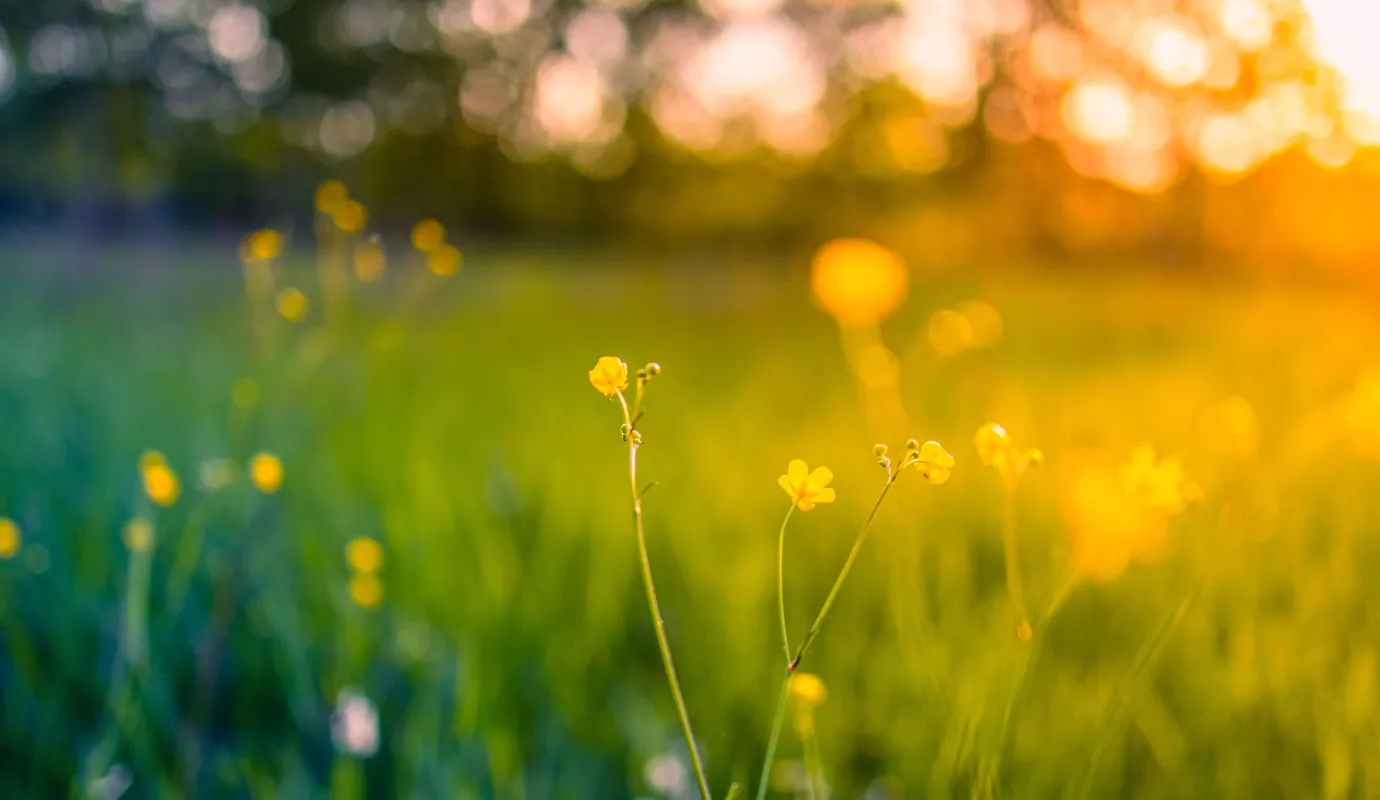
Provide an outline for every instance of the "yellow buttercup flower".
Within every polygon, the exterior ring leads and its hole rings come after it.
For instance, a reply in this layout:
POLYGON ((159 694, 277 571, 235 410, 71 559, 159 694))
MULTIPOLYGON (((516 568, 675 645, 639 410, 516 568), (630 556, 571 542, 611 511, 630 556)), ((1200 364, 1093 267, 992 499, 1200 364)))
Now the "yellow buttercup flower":
POLYGON ((942 484, 948 480, 955 462, 954 457, 950 454, 938 443, 934 441, 926 441, 919 449, 913 459, 913 463, 926 479, 933 484, 942 484))
POLYGON ((1001 424, 989 422, 981 427, 974 435, 974 446, 983 465, 994 467, 1009 487, 1014 487, 1021 475, 1030 467, 1043 463, 1043 454, 1036 449, 1022 451, 1017 448, 1009 434, 1001 424))
POLYGON ((811 473, 803 460, 792 460, 788 466, 787 474, 780 476, 779 484, 801 511, 810 511, 819 503, 833 503, 836 498, 835 489, 827 488, 833 477, 833 472, 826 467, 819 467, 811 473))
POLYGON ((384 553, 380 544, 371 538, 363 537, 357 537, 349 541, 345 549, 345 556, 347 564, 355 574, 372 574, 377 572, 382 568, 384 561, 384 553))
POLYGON ((616 357, 607 356, 599 359, 594 368, 589 371, 589 379, 592 386, 606 397, 612 397, 628 387, 628 378, 627 365, 616 357))
POLYGON ((337 228, 344 232, 351 233, 356 233, 363 230, 369 219, 368 211, 362 204, 354 200, 346 199, 330 212, 333 220, 337 228))
POLYGON ((135 553, 146 552, 152 548, 154 533, 152 526, 147 520, 137 516, 127 522, 122 532, 122 538, 128 550, 135 553))
POLYGON ((162 455, 154 451, 148 451, 140 456, 140 465, 145 493, 156 505, 167 507, 175 503, 180 495, 180 483, 176 475, 167 465, 162 455))
POLYGON ((300 320, 307 312, 310 304, 306 296, 298 289, 291 287, 286 287, 279 292, 276 299, 276 307, 279 313, 284 319, 294 322, 300 320))
POLYGON ((463 261, 463 257, 460 251, 454 246, 442 243, 426 254, 426 266, 430 271, 438 276, 445 277, 455 274, 460 268, 463 261))
POLYGON ((1153 561, 1158 559, 1164 548, 1166 536, 1166 516, 1155 512, 1138 498, 1112 466, 1098 454, 1086 451, 1075 451, 1066 457, 1061 482, 1061 504, 1072 538, 1075 571, 1099 581, 1110 581, 1118 577, 1132 560, 1153 561))
POLYGON ((22 534, 17 524, 11 519, 7 517, 0 517, 0 559, 9 560, 20 552, 22 545, 22 534))
POLYGON ((1181 462, 1176 458, 1157 458, 1154 447, 1148 444, 1141 444, 1134 449, 1129 461, 1121 465, 1120 476, 1127 489, 1152 510, 1168 515, 1180 513, 1191 503, 1201 499, 1202 490, 1186 478, 1181 462))
POLYGON ((362 283, 371 283, 378 280, 386 270, 386 255, 381 246, 375 242, 367 242, 355 249, 353 261, 355 274, 362 283))
POLYGON ((254 260, 265 261, 276 258, 282 250, 282 237, 280 233, 271 229, 263 229, 250 234, 245 241, 245 249, 249 257, 254 260))
POLYGON ((351 598, 355 603, 364 608, 376 608, 382 601, 384 592, 381 580, 375 574, 356 574, 350 579, 349 590, 351 598))
POLYGON ((430 253, 442 246, 445 242, 446 233, 442 224, 434 219, 422 219, 412 229, 411 238, 414 248, 424 253, 430 253))
POLYGON ((262 492, 268 494, 275 493, 281 486, 283 479, 283 467, 281 461, 271 453, 261 452, 253 456, 249 463, 249 474, 255 486, 262 492))
POLYGON ((816 675, 812 673, 798 672, 791 679, 790 691, 798 704, 811 707, 818 706, 827 700, 828 694, 827 688, 822 680, 816 675))
POLYGON ((327 180, 318 186, 315 192, 315 205, 318 211, 323 214, 334 214, 337 209, 349 200, 349 193, 344 184, 336 180, 327 180))

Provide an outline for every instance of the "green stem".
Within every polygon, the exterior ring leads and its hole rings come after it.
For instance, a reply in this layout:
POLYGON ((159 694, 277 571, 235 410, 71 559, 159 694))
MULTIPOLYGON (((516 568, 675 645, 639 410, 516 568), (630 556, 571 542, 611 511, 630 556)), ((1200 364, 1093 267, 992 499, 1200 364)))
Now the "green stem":
MULTIPOLYGON (((688 711, 678 679, 655 588, 647 547, 641 502, 637 482, 637 442, 633 431, 629 432, 629 473, 634 519, 639 551, 641 569, 648 605, 667 678, 685 738, 701 796, 705 800, 713 800, 710 791, 689 718, 688 711)), ((618 396, 629 427, 633 424, 626 401, 620 391, 618 396)))
POLYGON ((783 680, 776 709, 771 732, 756 795, 756 800, 764 800, 767 794, 771 769, 784 718, 789 692, 790 683, 793 673, 788 669, 783 680))
POLYGON ((793 657, 789 659, 763 766, 761 780, 758 787, 757 800, 763 800, 767 790, 767 783, 779 738, 782 720, 784 716, 790 678, 798 668, 807 650, 819 633, 823 623, 852 567, 882 503, 907 463, 890 473, 888 479, 858 534, 848 556, 821 609, 811 626, 804 641, 793 657))
POLYGON ((793 501, 781 525, 778 540, 778 605, 783 645, 786 661, 789 665, 792 655, 789 644, 788 630, 784 600, 784 541, 787 525, 796 507, 793 501))
POLYGON ((1003 531, 1006 579, 1008 591, 1019 618, 1020 628, 1028 630, 1029 620, 1024 597, 1019 560, 1019 546, 1017 538, 1017 527, 1015 493, 1014 488, 1008 487, 1005 492, 1005 499, 1003 521, 1003 531))
POLYGON ((820 632, 822 625, 855 561, 879 509, 881 505, 900 473, 899 468, 889 477, 858 535, 845 562, 816 618, 812 624, 802 644, 791 661, 788 670, 794 672, 799 666, 804 655, 820 632))

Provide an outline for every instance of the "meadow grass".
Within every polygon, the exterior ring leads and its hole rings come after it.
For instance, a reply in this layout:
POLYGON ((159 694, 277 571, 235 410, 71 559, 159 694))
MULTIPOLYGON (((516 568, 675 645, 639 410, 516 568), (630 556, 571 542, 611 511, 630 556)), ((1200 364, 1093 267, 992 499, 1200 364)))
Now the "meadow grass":
POLYGON ((639 480, 659 482, 646 501, 646 539, 680 680, 716 795, 733 780, 755 789, 782 674, 776 560, 784 497, 775 482, 792 458, 832 467, 839 501, 793 518, 784 551, 785 613, 795 644, 820 607, 882 482, 872 445, 915 437, 942 441, 958 461, 946 486, 902 480, 882 508, 807 664, 829 689, 801 742, 796 724, 782 735, 770 795, 1017 797, 1365 796, 1377 791, 1376 669, 1377 464, 1359 454, 1380 414, 1354 386, 1380 344, 1380 326, 1362 301, 1344 294, 1188 283, 1152 274, 990 273, 915 277, 909 301, 881 332, 898 359, 903 431, 855 380, 834 322, 811 306, 804 269, 780 264, 661 264, 619 270, 576 258, 498 251, 468 255, 458 275, 416 285, 400 258, 381 283, 350 287, 347 311, 326 326, 310 259, 288 258, 283 271, 311 303, 299 323, 271 315, 261 342, 230 254, 202 255, 164 270, 135 265, 53 275, 40 251, 17 250, 0 282, 0 515, 16 520, 23 548, 0 564, 0 773, 13 796, 77 794, 121 764, 136 795, 618 797, 695 791, 641 586, 618 413, 585 380, 596 357, 615 353, 664 366, 648 402, 639 480), (1164 554, 1106 581, 1081 580, 1044 631, 1038 618, 1066 584, 1073 555, 1065 506, 1066 474, 1088 452, 1118 464, 1142 441, 1181 458, 1205 499, 1172 518, 1164 554), (1005 563, 1003 482, 972 451, 973 431, 995 419, 1047 458, 1014 492, 1024 600, 1037 627, 1036 643, 1020 641, 1005 563), (941 358, 924 337, 931 312, 977 297, 1001 311, 1005 333, 997 346, 941 358), (1217 457, 1204 442, 1203 416, 1231 395, 1247 398, 1259 420, 1261 447, 1250 457, 1217 457), (379 712, 378 753, 357 759, 332 746, 331 717, 344 688, 368 696, 379 712), (381 602, 369 609, 353 599, 346 544, 359 536, 382 543, 381 602), (137 460, 158 449, 182 481, 182 496, 166 510, 144 500, 137 460), (260 450, 282 459, 282 488, 258 492, 242 473, 260 450), (200 465, 217 458, 236 464, 236 481, 214 493, 199 486, 200 465), (127 522, 142 515, 155 531, 145 565, 121 538, 127 522), (231 393, 247 377, 259 388, 256 402, 236 406, 231 393))

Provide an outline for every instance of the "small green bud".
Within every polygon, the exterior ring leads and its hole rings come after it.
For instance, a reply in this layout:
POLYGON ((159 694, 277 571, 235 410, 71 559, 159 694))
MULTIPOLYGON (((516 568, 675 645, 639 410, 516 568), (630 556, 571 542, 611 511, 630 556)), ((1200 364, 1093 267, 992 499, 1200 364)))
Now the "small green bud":
POLYGON ((657 362, 652 362, 646 365, 644 369, 648 378, 655 378, 661 373, 661 367, 657 362))
POLYGON ((907 443, 907 449, 911 451, 917 451, 920 447, 920 443, 915 439, 910 439, 907 443))

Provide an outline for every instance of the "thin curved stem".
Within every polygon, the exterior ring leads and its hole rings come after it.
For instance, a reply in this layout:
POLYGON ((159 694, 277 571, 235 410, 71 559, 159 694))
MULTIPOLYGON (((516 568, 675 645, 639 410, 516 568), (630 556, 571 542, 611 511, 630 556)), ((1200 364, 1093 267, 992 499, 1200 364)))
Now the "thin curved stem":
POLYGON ((1004 554, 1006 578, 1008 591, 1019 618, 1020 629, 1029 632, 1030 624, 1024 597, 1019 558, 1019 545, 1017 537, 1017 528, 1015 491, 1013 487, 1007 486, 1005 493, 1003 524, 1004 554))
POLYGON ((815 620, 808 631, 805 639, 788 666, 788 671, 793 672, 797 669, 806 652, 820 632, 822 625, 854 563, 879 509, 900 473, 898 469, 888 479, 872 508, 854 543, 846 560, 815 620))
POLYGON ((638 442, 632 427, 634 418, 630 413, 626 400, 620 391, 617 395, 630 430, 628 436, 630 485, 636 534, 638 542, 641 569, 649 610, 653 620, 655 633, 666 674, 687 746, 700 793, 704 800, 713 800, 710 791, 689 718, 688 711, 678 679, 655 588, 647 547, 640 496, 637 483, 637 456, 638 442))
POLYGON ((820 632, 822 625, 855 561, 870 528, 888 492, 899 476, 901 469, 889 472, 888 479, 858 534, 845 562, 816 618, 810 628, 804 641, 792 657, 788 656, 788 662, 764 761, 756 797, 761 800, 766 796, 768 780, 780 734, 782 722, 784 717, 790 681, 800 664, 806 652, 820 632))
POLYGON ((784 600, 784 543, 786 528, 797 506, 792 502, 781 524, 778 540, 778 605, 783 645, 786 663, 790 663, 792 655, 789 644, 789 639, 784 600))

